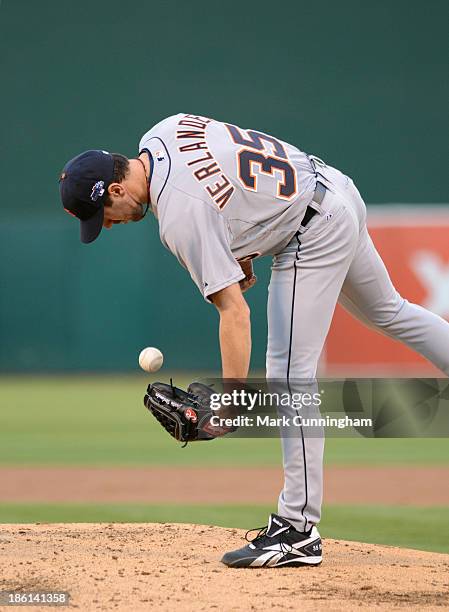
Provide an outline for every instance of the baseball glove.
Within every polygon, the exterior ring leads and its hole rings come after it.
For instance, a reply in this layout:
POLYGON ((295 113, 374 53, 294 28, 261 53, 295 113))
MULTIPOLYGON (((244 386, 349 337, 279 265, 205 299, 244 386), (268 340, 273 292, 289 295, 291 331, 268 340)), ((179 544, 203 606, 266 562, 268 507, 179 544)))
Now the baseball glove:
POLYGON ((189 384, 187 392, 170 384, 156 382, 148 385, 147 392, 144 398, 144 404, 167 432, 178 441, 186 443, 191 441, 210 440, 236 430, 236 427, 226 427, 211 424, 211 417, 217 416, 217 412, 212 410, 210 406, 211 401, 210 396, 215 392, 212 388, 197 382, 189 384))

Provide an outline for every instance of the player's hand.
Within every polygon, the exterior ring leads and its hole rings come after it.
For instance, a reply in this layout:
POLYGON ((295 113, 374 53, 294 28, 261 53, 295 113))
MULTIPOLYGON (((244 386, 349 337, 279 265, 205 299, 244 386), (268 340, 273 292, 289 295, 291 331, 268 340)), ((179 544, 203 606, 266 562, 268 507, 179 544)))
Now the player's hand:
POLYGON ((255 285, 257 281, 257 277, 253 274, 250 278, 246 278, 239 282, 240 286, 242 293, 243 293, 254 286, 255 285))
POLYGON ((249 260, 242 260, 238 262, 241 268, 245 275, 245 278, 240 281, 239 283, 242 293, 253 287, 257 283, 257 278, 255 274, 254 275, 252 260, 248 259, 249 260))

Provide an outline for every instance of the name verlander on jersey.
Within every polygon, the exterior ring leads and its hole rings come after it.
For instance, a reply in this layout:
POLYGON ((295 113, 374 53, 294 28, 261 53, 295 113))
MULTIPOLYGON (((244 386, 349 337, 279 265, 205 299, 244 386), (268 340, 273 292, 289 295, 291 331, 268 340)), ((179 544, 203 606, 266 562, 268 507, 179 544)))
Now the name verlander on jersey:
POLYGON ((204 189, 220 209, 226 205, 234 193, 235 189, 228 177, 226 176, 211 152, 206 141, 206 127, 214 120, 187 114, 177 123, 176 139, 183 141, 187 140, 190 142, 178 146, 178 151, 186 154, 189 158, 186 164, 192 171, 193 176, 197 181, 201 183, 204 189))

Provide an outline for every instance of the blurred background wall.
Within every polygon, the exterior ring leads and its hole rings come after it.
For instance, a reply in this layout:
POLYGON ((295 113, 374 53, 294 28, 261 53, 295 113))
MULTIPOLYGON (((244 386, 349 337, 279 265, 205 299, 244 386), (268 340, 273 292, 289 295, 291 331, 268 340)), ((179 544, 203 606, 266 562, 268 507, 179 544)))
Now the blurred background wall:
MULTIPOLYGON (((163 117, 179 112, 200 114, 269 132, 327 160, 353 177, 368 203, 405 202, 425 215, 428 203, 447 203, 447 37, 448 5, 446 1, 384 0, 363 3, 358 0, 285 1, 275 6, 271 2, 209 1, 172 2, 100 0, 57 1, 4 0, 0 6, 1 123, 0 312, 0 367, 1 371, 133 370, 141 347, 151 345, 161 347, 171 368, 219 368, 215 309, 206 304, 184 270, 160 244, 155 219, 105 232, 97 242, 87 246, 79 244, 77 223, 64 213, 59 202, 57 177, 65 161, 87 148, 102 148, 135 156, 140 136, 163 117)), ((257 262, 258 284, 247 296, 253 312, 253 368, 263 368, 266 332, 265 306, 270 261, 257 262)), ((344 336, 345 343, 358 341, 344 336)))

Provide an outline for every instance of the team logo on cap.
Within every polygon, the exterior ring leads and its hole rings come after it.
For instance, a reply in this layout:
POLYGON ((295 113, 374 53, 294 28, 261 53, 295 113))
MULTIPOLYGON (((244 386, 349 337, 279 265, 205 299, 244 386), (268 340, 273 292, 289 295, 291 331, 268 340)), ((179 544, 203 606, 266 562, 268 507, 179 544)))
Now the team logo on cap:
POLYGON ((104 192, 105 192, 104 185, 104 181, 99 181, 94 184, 94 185, 90 196, 91 200, 95 202, 99 197, 103 196, 104 192))

